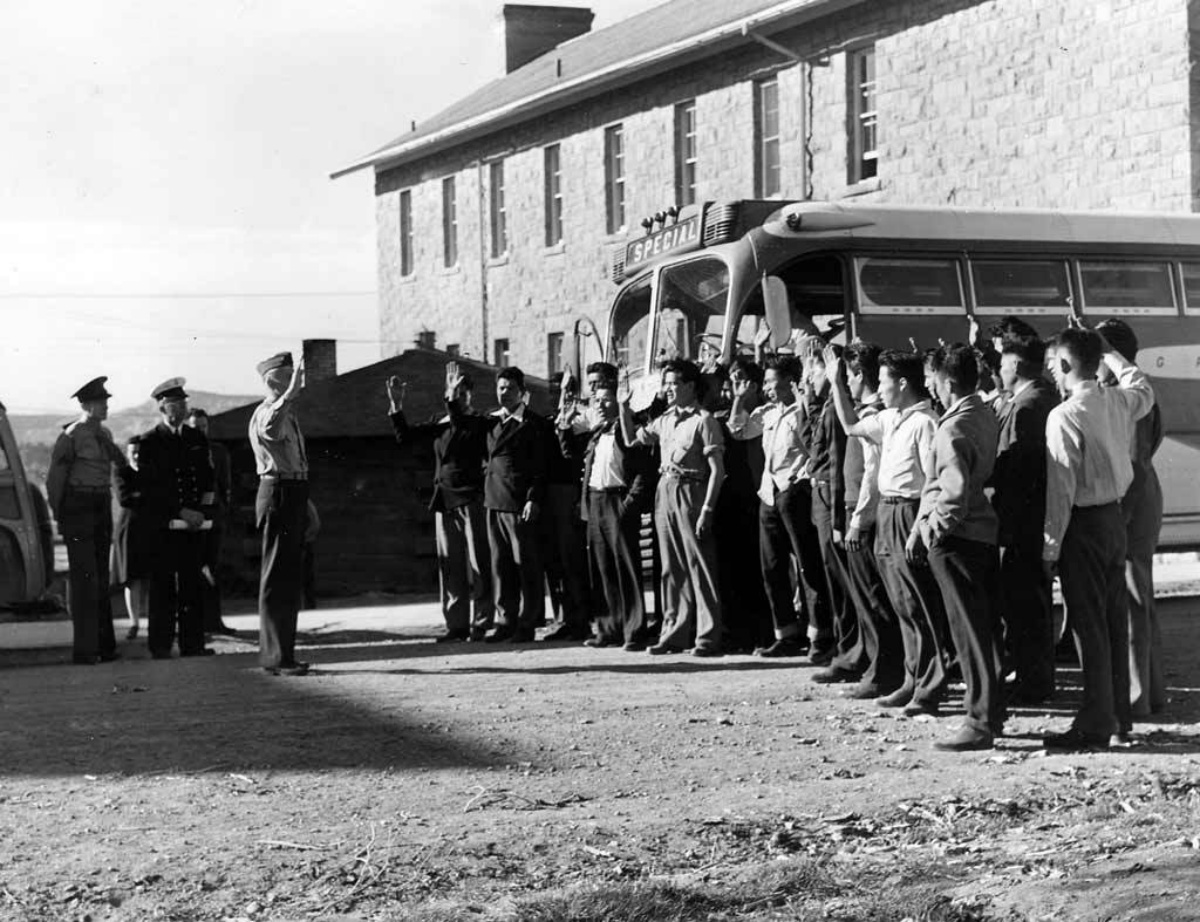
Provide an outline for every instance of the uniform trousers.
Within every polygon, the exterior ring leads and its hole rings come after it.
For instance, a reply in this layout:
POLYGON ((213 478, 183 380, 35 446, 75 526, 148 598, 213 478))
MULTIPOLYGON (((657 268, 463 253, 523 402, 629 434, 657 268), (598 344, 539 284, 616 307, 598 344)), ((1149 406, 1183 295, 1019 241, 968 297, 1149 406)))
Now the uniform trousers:
POLYGON ((644 642, 646 632, 641 559, 639 544, 640 512, 627 503, 625 489, 597 490, 588 488, 587 493, 587 542, 593 585, 593 594, 601 597, 603 610, 597 617, 597 636, 615 641, 644 642))
POLYGON ((1074 507, 1062 544, 1059 565, 1064 604, 1079 656, 1083 678, 1083 702, 1073 722, 1075 728, 1088 735, 1103 736, 1131 729, 1129 658, 1129 610, 1124 576, 1126 548, 1126 532, 1119 505, 1115 502, 1101 506, 1074 507))
POLYGON ((490 550, 488 546, 486 516, 481 500, 477 499, 462 505, 435 513, 435 537, 438 562, 441 605, 447 631, 456 634, 467 634, 470 630, 485 631, 492 626, 494 618, 494 600, 492 595, 490 550))
POLYGON ((76 659, 92 659, 111 656, 115 651, 115 636, 113 627, 110 593, 110 557, 112 538, 111 496, 108 490, 77 491, 68 487, 58 512, 58 526, 67 549, 69 570, 69 590, 68 599, 73 628, 73 654, 76 659))
POLYGON ((898 621, 887 595, 873 550, 875 531, 873 526, 860 532, 860 549, 846 551, 847 570, 853 604, 857 612, 866 666, 861 679, 863 683, 876 686, 885 694, 899 688, 904 682, 904 650, 898 621))
POLYGON ((590 614, 586 588, 587 582, 586 532, 579 515, 579 487, 575 484, 552 483, 547 485, 540 521, 543 528, 543 557, 552 610, 565 627, 583 634, 587 634, 590 614))
POLYGON ((198 655, 204 648, 204 625, 201 592, 201 572, 204 534, 200 532, 167 530, 159 535, 149 587, 148 648, 152 654, 169 655, 177 636, 180 654, 184 656, 198 655))
POLYGON ((258 608, 260 617, 259 662, 266 668, 290 667, 296 664, 295 651, 297 620, 303 593, 303 547, 308 518, 307 508, 309 491, 307 481, 262 478, 256 500, 256 519, 262 531, 262 559, 258 608))
POLYGON ((964 705, 967 725, 979 731, 996 733, 1002 730, 1005 717, 1000 659, 993 608, 999 569, 999 561, 996 546, 951 535, 936 542, 929 550, 929 564, 942 594, 947 616, 949 632, 955 646, 965 685, 964 705))
POLYGON ((492 569, 494 606, 497 628, 512 632, 532 640, 537 626, 544 621, 545 605, 544 574, 540 551, 541 534, 538 523, 522 521, 520 512, 486 509, 488 539, 492 569))
POLYGON ((224 528, 220 518, 214 516, 212 529, 204 534, 203 539, 202 564, 208 567, 211 579, 201 578, 201 599, 203 630, 208 633, 226 630, 222 615, 219 575, 220 549, 223 541, 224 528))
POLYGON ((1033 698, 1048 697, 1055 689, 1054 635, 1051 583, 1046 577, 1041 558, 1040 534, 1035 540, 1015 541, 1000 550, 1000 570, 997 599, 1002 628, 1006 670, 1015 670, 1017 686, 1023 694, 1033 698))
POLYGON ((1146 479, 1140 485, 1135 496, 1132 489, 1122 502, 1127 538, 1125 577, 1129 606, 1130 638, 1130 695, 1133 715, 1144 717, 1162 710, 1166 702, 1166 692, 1162 666, 1162 650, 1161 631, 1154 597, 1153 574, 1153 556, 1158 543, 1163 511, 1162 493, 1156 472, 1150 467, 1146 479))
POLYGON ((659 639, 659 645, 683 649, 694 645, 699 648, 720 649, 722 634, 722 613, 717 580, 716 538, 711 526, 702 539, 696 536, 696 525, 706 494, 706 481, 681 478, 665 473, 659 481, 656 492, 654 516, 656 534, 661 553, 663 622, 659 639))
POLYGON ((883 496, 878 508, 875 556, 889 600, 898 619, 904 651, 904 689, 912 692, 914 703, 940 703, 946 684, 946 654, 943 645, 945 615, 936 581, 928 566, 909 563, 905 555, 905 546, 920 505, 917 499, 883 496))
POLYGON ((824 632, 819 625, 813 645, 813 653, 818 656, 827 651, 833 655, 831 666, 848 671, 861 672, 865 664, 857 615, 849 593, 849 583, 845 548, 834 540, 834 500, 829 483, 818 481, 814 483, 812 505, 812 520, 816 529, 822 557, 832 620, 824 632), (822 636, 829 637, 828 641, 822 642, 822 636))
POLYGON ((761 568, 773 619, 775 636, 779 639, 792 639, 806 636, 810 624, 816 634, 818 625, 824 625, 825 634, 820 638, 826 649, 830 645, 829 626, 832 622, 828 590, 825 586, 820 544, 812 519, 812 492, 810 482, 804 479, 775 494, 773 505, 759 504, 759 543, 761 568), (801 594, 808 623, 802 622, 796 610, 791 579, 791 560, 799 561, 801 594))

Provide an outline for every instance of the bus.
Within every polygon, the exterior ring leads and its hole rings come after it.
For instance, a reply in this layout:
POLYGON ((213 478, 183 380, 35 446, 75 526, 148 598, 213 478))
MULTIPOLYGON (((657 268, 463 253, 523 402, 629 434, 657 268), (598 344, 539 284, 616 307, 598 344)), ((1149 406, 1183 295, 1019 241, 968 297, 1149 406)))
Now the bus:
POLYGON ((741 200, 660 212, 642 223, 645 232, 615 250, 611 277, 620 286, 610 308, 603 355, 629 373, 636 407, 646 404, 658 387, 658 364, 670 358, 725 361, 762 347, 786 352, 798 331, 813 329, 849 340, 860 338, 890 348, 918 349, 966 339, 972 319, 984 329, 1002 315, 1020 316, 1047 337, 1059 331, 1076 311, 1093 323, 1118 316, 1132 325, 1140 342, 1139 364, 1151 378, 1164 418, 1166 438, 1155 459, 1166 501, 1161 546, 1173 549, 1200 547, 1200 216, 914 207, 770 200, 741 200))
POLYGON ((41 490, 27 478, 5 407, 0 402, 0 608, 21 608, 42 598, 53 574, 53 534, 48 506, 41 490))

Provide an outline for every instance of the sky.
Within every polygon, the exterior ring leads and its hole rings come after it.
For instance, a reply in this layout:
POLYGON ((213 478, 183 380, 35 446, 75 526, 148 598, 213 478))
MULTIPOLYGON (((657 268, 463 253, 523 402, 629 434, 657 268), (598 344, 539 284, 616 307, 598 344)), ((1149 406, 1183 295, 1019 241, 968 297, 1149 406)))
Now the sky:
MULTIPOLYGON (((260 390, 254 362, 310 338, 337 338, 341 372, 380 359, 376 281, 373 175, 369 169, 332 181, 329 176, 503 73, 502 0, 343 0, 336 4, 283 0, 58 0, 8 0, 0 46, 0 107, 6 127, 0 147, 0 399, 11 412, 71 412, 73 391, 95 376, 108 375, 114 409, 143 403, 156 383, 182 375, 195 390, 251 394, 260 390)), ((597 14, 593 29, 604 28, 662 0, 578 0, 597 14)))

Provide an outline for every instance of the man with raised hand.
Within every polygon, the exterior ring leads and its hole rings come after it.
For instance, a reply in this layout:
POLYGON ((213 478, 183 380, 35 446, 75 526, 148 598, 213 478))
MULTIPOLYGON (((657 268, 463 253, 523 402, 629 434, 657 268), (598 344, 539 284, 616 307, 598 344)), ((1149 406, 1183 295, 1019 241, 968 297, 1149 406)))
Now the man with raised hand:
POLYGON ((865 439, 880 446, 878 482, 880 494, 874 552, 890 603, 899 620, 904 653, 904 680, 899 689, 876 700, 880 707, 903 707, 909 716, 936 712, 946 685, 945 616, 940 594, 922 549, 908 542, 916 527, 917 514, 938 421, 924 386, 923 358, 919 354, 887 350, 880 354, 879 395, 884 409, 876 415, 860 419, 844 384, 834 375, 832 397, 838 417, 849 436, 865 439))
POLYGON ((997 548, 998 519, 983 489, 991 477, 999 431, 997 417, 977 392, 981 365, 972 346, 955 344, 940 348, 933 359, 933 378, 939 401, 947 408, 936 430, 915 532, 909 542, 924 545, 946 609, 949 631, 961 665, 965 687, 965 724, 954 736, 934 743, 936 748, 955 752, 991 748, 1005 718, 993 607, 999 564, 997 548))
POLYGON ((424 435, 432 440, 435 463, 433 492, 429 508, 435 513, 435 535, 441 606, 446 629, 436 642, 480 641, 492 626, 494 614, 486 520, 483 505, 483 479, 489 419, 472 411, 473 381, 454 361, 445 365, 444 412, 424 423, 409 424, 403 408, 407 384, 394 375, 386 379, 390 418, 397 443, 403 446, 424 435))
POLYGON ((53 447, 47 479, 48 498, 68 553, 68 602, 73 628, 73 664, 89 665, 117 659, 110 598, 109 560, 113 533, 111 487, 113 464, 123 468, 127 462, 103 421, 107 418, 110 395, 104 387, 108 377, 97 377, 71 395, 80 403, 81 417, 63 428, 53 447))
POLYGON ((304 359, 294 366, 290 351, 271 356, 255 366, 268 394, 250 418, 249 437, 260 481, 256 501, 256 522, 262 533, 262 559, 258 608, 260 618, 259 663, 269 675, 301 676, 308 672, 309 665, 294 659, 297 622, 303 594, 303 541, 306 528, 309 493, 309 469, 305 442, 295 411, 296 400, 304 385, 304 359))
POLYGON ((1083 677, 1083 701, 1068 731, 1043 738, 1045 748, 1057 751, 1107 749, 1113 741, 1125 743, 1132 728, 1129 669, 1129 611, 1124 576, 1127 539, 1120 503, 1134 480, 1131 452, 1137 423, 1154 407, 1154 393, 1144 373, 1113 349, 1100 333, 1087 329, 1076 315, 1054 341, 1050 367, 1063 400, 1047 418, 1047 487, 1043 558, 1048 575, 1058 568, 1067 617, 1077 645, 1083 677), (1108 366, 1116 380, 1116 386, 1100 388, 1097 378, 1101 364, 1108 366))

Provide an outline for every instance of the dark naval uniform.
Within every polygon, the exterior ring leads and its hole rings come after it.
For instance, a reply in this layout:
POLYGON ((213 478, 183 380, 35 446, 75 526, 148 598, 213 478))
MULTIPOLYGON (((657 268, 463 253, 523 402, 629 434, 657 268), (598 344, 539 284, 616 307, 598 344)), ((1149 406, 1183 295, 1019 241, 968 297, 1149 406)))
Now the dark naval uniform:
MULTIPOLYGON (((111 484, 112 465, 125 465, 125 460, 107 428, 97 419, 85 417, 65 427, 54 445, 47 481, 49 501, 67 549, 69 568, 68 604, 73 624, 73 658, 75 663, 88 664, 116 658, 109 588, 109 558, 112 539, 111 484)), ((90 382, 73 395, 82 403, 108 399, 104 384, 108 378, 100 377, 90 382)))
MULTIPOLYGON (((201 433, 183 423, 175 430, 164 421, 142 436, 139 463, 144 515, 158 542, 154 557, 150 586, 148 647, 155 658, 168 658, 177 633, 181 657, 205 655, 200 582, 204 532, 186 527, 180 517, 181 509, 198 510, 210 503, 215 483, 207 438, 201 433)), ((156 391, 155 397, 165 396, 156 391)))

